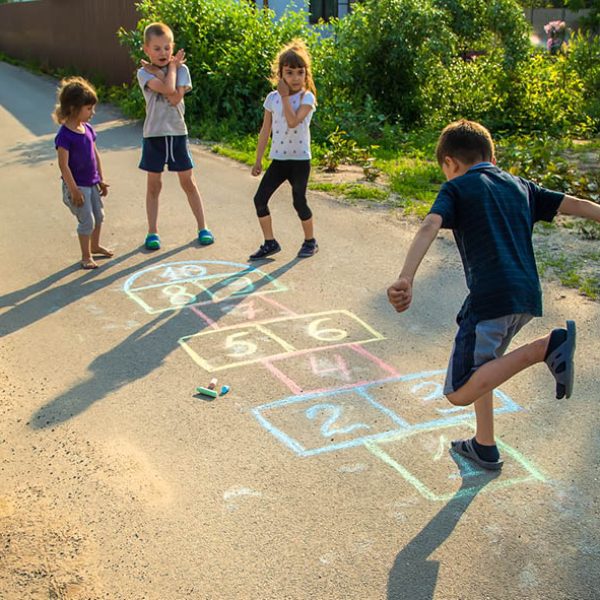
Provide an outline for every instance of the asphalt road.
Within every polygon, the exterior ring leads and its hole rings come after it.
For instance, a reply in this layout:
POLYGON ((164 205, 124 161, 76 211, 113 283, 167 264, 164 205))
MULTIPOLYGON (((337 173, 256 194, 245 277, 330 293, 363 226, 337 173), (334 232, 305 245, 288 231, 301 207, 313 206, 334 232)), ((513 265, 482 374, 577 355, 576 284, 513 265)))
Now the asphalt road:
POLYGON ((284 251, 262 264, 248 265, 247 257, 261 241, 251 199, 259 181, 244 167, 194 146, 196 174, 216 244, 202 248, 194 242, 194 222, 175 177, 165 175, 160 215, 163 250, 149 254, 141 246, 145 234, 144 175, 137 167, 142 127, 101 106, 94 120, 109 189, 103 240, 117 251, 94 272, 80 271, 74 221, 62 203, 51 119, 56 82, 0 62, 0 344, 0 599, 13 600, 36 598, 136 600, 220 599, 499 599, 589 600, 600 597, 599 448, 598 373, 600 305, 552 284, 544 284, 546 315, 525 328, 518 339, 528 341, 572 317, 579 325, 576 393, 570 401, 556 401, 547 367, 539 365, 506 384, 497 395, 497 435, 506 466, 497 478, 477 471, 447 451, 450 440, 472 434, 472 412, 454 409, 439 394, 454 330, 454 316, 466 294, 459 259, 449 235, 439 237, 421 268, 411 311, 398 316, 386 302, 385 290, 397 273, 416 225, 384 210, 345 206, 323 195, 310 194, 321 252, 302 262, 295 257, 303 236, 285 188, 272 201, 274 224, 284 251), (210 401, 194 394, 214 376, 230 393, 210 401))

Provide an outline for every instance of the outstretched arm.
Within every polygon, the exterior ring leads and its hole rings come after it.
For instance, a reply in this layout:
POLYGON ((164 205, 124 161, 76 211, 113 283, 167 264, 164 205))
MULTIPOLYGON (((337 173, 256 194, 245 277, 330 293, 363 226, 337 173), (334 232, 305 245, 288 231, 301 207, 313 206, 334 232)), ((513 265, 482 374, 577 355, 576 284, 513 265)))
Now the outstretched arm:
POLYGON ((402 312, 408 309, 412 300, 412 286, 415 275, 419 267, 421 262, 435 238, 442 224, 442 216, 435 214, 429 214, 425 218, 420 228, 414 237, 408 252, 401 272, 397 280, 387 289, 388 299, 397 312, 402 312))
POLYGON ((582 217, 600 222, 600 205, 590 201, 567 195, 565 195, 559 207, 559 212, 563 214, 582 217))

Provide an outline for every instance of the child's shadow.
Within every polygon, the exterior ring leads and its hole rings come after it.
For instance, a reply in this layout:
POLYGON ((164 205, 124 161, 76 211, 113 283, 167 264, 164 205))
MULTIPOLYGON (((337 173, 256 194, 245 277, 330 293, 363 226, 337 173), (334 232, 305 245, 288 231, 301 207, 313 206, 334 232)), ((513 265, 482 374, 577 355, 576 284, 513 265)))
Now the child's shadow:
POLYGON ((99 269, 82 272, 81 277, 58 286, 51 287, 63 278, 80 270, 77 263, 26 287, 0 297, 0 308, 12 307, 0 315, 0 337, 11 334, 40 320, 78 300, 116 282, 116 281, 152 264, 174 255, 195 244, 191 242, 175 249, 152 256, 142 262, 115 272, 115 268, 121 263, 140 253, 140 249, 136 249, 103 263, 99 269))
POLYGON ((407 545, 398 554, 388 577, 387 600, 433 600, 439 571, 439 561, 427 560, 449 537, 474 498, 483 488, 500 475, 500 471, 487 471, 477 468, 476 472, 466 461, 450 449, 449 454, 459 469, 462 480, 460 488, 451 499, 407 545))
MULTIPOLYGON (((170 311, 162 312, 151 321, 138 329, 112 349, 96 358, 89 366, 91 376, 43 406, 32 417, 29 426, 34 429, 42 429, 65 421, 74 416, 83 412, 93 404, 127 385, 144 378, 161 365, 170 354, 179 347, 179 341, 181 337, 197 333, 208 327, 207 323, 199 320, 198 316, 190 310, 184 308, 174 312, 170 311)), ((253 292, 257 291, 293 267, 300 259, 294 259, 254 283, 253 292)), ((172 393, 168 389, 168 397, 161 398, 155 388, 144 392, 143 397, 151 394, 157 401, 171 401, 172 393)), ((248 294, 226 299, 229 309, 247 299, 248 294)), ((208 289, 208 293, 217 293, 222 287, 224 282, 220 281, 208 289)), ((211 319, 214 324, 224 313, 211 319)), ((238 275, 243 276, 247 271, 241 271, 238 275)))

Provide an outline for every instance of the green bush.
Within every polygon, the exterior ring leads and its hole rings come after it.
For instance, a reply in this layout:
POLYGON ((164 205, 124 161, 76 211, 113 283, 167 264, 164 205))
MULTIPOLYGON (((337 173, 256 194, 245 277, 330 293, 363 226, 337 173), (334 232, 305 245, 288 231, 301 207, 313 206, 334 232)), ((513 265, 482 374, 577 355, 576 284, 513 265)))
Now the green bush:
POLYGON ((162 21, 171 27, 174 33, 176 47, 185 48, 194 88, 186 98, 187 121, 194 131, 207 137, 221 136, 226 131, 246 132, 258 130, 262 114, 262 101, 272 86, 268 81, 272 61, 281 47, 295 37, 312 40, 316 34, 307 26, 306 13, 289 11, 280 20, 275 20, 273 11, 260 9, 246 0, 235 2, 228 0, 143 0, 137 6, 142 18, 134 31, 121 31, 120 35, 136 61, 143 57, 142 35, 145 25, 153 21, 162 21))
MULTIPOLYGON (((149 21, 164 21, 174 29, 176 46, 185 48, 194 85, 193 91, 186 97, 187 119, 191 132, 206 139, 222 140, 234 135, 257 132, 261 122, 263 98, 272 87, 268 80, 272 60, 282 45, 295 37, 304 37, 311 48, 319 105, 311 126, 314 141, 324 146, 331 146, 329 136, 337 130, 346 131, 360 148, 376 143, 383 149, 392 149, 403 143, 406 133, 424 126, 435 131, 448 122, 460 117, 479 120, 495 131, 569 133, 587 136, 600 129, 600 39, 573 35, 566 52, 555 56, 531 49, 528 39, 528 25, 516 0, 366 0, 355 4, 352 14, 315 29, 308 26, 306 12, 290 11, 276 20, 273 11, 260 9, 248 0, 142 0, 138 5, 142 18, 136 29, 119 33, 136 61, 142 57, 142 30, 149 21)), ((143 115, 143 99, 136 85, 130 95, 121 102, 129 115, 143 115)))

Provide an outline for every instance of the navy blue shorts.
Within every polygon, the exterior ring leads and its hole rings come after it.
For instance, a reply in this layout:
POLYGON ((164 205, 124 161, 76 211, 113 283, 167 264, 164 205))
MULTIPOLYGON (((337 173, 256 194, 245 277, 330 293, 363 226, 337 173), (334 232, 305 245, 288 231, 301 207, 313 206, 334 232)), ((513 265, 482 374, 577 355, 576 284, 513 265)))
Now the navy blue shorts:
POLYGON ((189 149, 188 138, 187 134, 177 136, 167 136, 143 138, 142 155, 139 168, 146 171, 158 173, 163 172, 165 163, 168 167, 168 170, 177 172, 186 171, 192 169, 194 165, 189 149))
POLYGON ((530 314, 513 314, 487 320, 477 321, 474 316, 468 310, 460 315, 458 321, 459 327, 450 359, 443 392, 446 395, 456 391, 465 384, 476 370, 483 364, 503 355, 511 341, 521 328, 534 317, 530 314))

